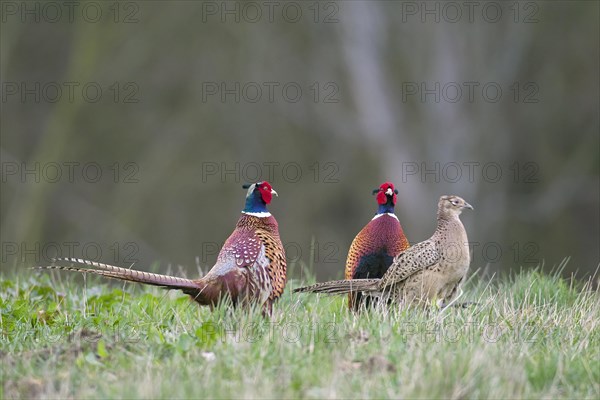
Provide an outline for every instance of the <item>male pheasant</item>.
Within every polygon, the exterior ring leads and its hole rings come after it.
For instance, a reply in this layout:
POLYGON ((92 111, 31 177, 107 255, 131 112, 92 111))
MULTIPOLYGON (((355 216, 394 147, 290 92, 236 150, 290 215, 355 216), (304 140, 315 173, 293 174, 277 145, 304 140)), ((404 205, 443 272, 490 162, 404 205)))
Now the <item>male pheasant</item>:
POLYGON ((96 274, 110 278, 158 286, 168 289, 179 289, 190 296, 201 305, 213 307, 225 297, 229 297, 234 305, 254 303, 262 306, 264 314, 271 315, 273 303, 282 295, 286 282, 286 260, 283 246, 279 234, 277 221, 268 211, 266 206, 270 203, 273 194, 278 195, 267 181, 244 186, 247 191, 245 206, 233 232, 225 242, 212 269, 202 278, 194 280, 132 270, 86 260, 71 258, 56 259, 81 265, 68 267, 51 265, 39 268, 46 269, 56 269, 96 274))
MULTIPOLYGON (((391 265, 394 257, 410 246, 408 242, 398 219, 394 212, 398 192, 390 182, 385 182, 379 188, 374 190, 372 194, 377 194, 376 199, 379 206, 376 214, 371 220, 355 237, 350 247, 347 258, 345 270, 345 280, 358 279, 381 278, 391 265)), ((369 306, 371 297, 363 298, 361 293, 353 292, 348 295, 350 309, 359 310, 362 304, 369 306)))
POLYGON ((430 239, 416 244, 401 253, 394 259, 393 263, 381 279, 369 279, 332 281, 296 289, 294 292, 339 293, 361 293, 382 298, 382 301, 400 304, 409 304, 414 303, 425 305, 435 301, 439 307, 448 304, 456 295, 467 274, 470 262, 470 254, 467 235, 459 216, 464 209, 474 209, 471 205, 458 196, 442 196, 438 201, 437 228, 430 239))

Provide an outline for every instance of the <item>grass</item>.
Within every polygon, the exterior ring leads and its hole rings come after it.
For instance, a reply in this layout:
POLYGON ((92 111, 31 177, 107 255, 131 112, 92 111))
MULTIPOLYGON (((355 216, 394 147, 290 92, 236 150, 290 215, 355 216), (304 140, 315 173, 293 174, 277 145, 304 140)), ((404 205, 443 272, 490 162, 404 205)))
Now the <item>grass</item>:
POLYGON ((265 320, 258 311, 229 310, 226 304, 212 312, 198 307, 177 292, 128 284, 124 286, 88 277, 85 285, 78 275, 34 273, 1 279, 0 288, 0 356, 2 363, 1 398, 193 398, 541 398, 600 398, 600 303, 598 290, 535 270, 515 274, 492 284, 474 279, 467 285, 462 301, 473 300, 481 305, 433 312, 408 310, 386 313, 371 311, 357 316, 347 312, 345 298, 309 295, 292 295, 288 289, 276 305, 273 320, 265 320))

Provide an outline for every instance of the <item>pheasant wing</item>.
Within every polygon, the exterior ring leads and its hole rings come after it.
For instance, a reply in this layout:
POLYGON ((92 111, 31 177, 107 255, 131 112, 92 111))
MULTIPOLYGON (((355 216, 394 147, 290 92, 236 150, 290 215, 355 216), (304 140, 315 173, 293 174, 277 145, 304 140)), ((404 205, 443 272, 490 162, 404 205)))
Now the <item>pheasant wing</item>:
POLYGON ((238 281, 243 286, 247 282, 248 286, 245 290, 255 294, 260 293, 259 297, 264 302, 268 298, 276 298, 282 293, 285 285, 285 258, 281 241, 261 229, 254 230, 237 230, 228 238, 220 252, 216 263, 208 275, 217 276, 227 275, 228 286, 238 286, 230 280, 238 281), (246 281, 243 276, 250 278, 246 281))
POLYGON ((434 242, 429 240, 415 244, 395 257, 394 261, 386 273, 382 278, 381 286, 384 287, 401 282, 416 273, 432 266, 438 263, 440 259, 440 255, 434 242))

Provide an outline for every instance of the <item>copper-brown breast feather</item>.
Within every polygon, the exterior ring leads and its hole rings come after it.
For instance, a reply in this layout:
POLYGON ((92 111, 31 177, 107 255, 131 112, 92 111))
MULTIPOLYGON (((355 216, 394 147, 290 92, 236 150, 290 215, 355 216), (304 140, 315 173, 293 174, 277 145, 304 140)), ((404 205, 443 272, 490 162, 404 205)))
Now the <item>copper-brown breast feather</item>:
POLYGON ((279 234, 277 222, 274 217, 259 218, 250 216, 243 216, 238 222, 238 228, 250 228, 256 236, 265 247, 265 252, 267 257, 270 261, 268 269, 268 273, 273 287, 268 299, 272 301, 280 297, 284 290, 286 283, 286 270, 287 266, 284 249, 279 234))
POLYGON ((394 218, 390 216, 384 215, 369 222, 355 237, 350 247, 346 263, 345 274, 345 279, 352 279, 363 256, 386 249, 391 256, 395 256, 409 247, 409 243, 405 236, 400 223, 394 218))
POLYGON ((283 246, 279 237, 276 237, 269 232, 261 229, 257 229, 257 235, 261 240, 265 247, 266 256, 270 261, 268 272, 273 286, 273 289, 269 297, 269 300, 274 300, 281 296, 284 290, 286 283, 286 261, 283 246))

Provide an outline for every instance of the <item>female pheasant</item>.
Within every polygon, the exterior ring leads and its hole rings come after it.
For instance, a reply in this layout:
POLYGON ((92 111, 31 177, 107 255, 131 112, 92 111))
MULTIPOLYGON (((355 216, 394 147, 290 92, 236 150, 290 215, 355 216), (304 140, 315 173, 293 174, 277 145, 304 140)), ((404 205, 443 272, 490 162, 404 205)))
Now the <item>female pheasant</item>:
MULTIPOLYGON (((377 194, 376 198, 379 206, 376 214, 370 222, 357 234, 350 247, 346 261, 345 280, 358 279, 381 278, 393 262, 393 258, 409 246, 400 223, 394 212, 398 192, 390 182, 385 182, 379 188, 374 190, 372 194, 377 194)), ((349 295, 349 309, 358 310, 362 304, 369 305, 371 297, 363 298, 362 293, 352 292, 349 295)))
POLYGON ((96 274, 110 278, 153 285, 169 289, 179 289, 190 296, 201 305, 213 307, 223 298, 229 297, 234 305, 254 303, 262 306, 265 314, 271 315, 273 303, 282 295, 286 282, 286 261, 284 249, 280 239, 277 220, 266 210, 273 194, 278 195, 267 181, 244 186, 247 191, 245 206, 233 232, 225 242, 212 269, 202 278, 194 280, 132 270, 81 259, 63 258, 55 260, 75 263, 81 265, 68 267, 51 265, 39 268, 46 269, 56 269, 96 274))

